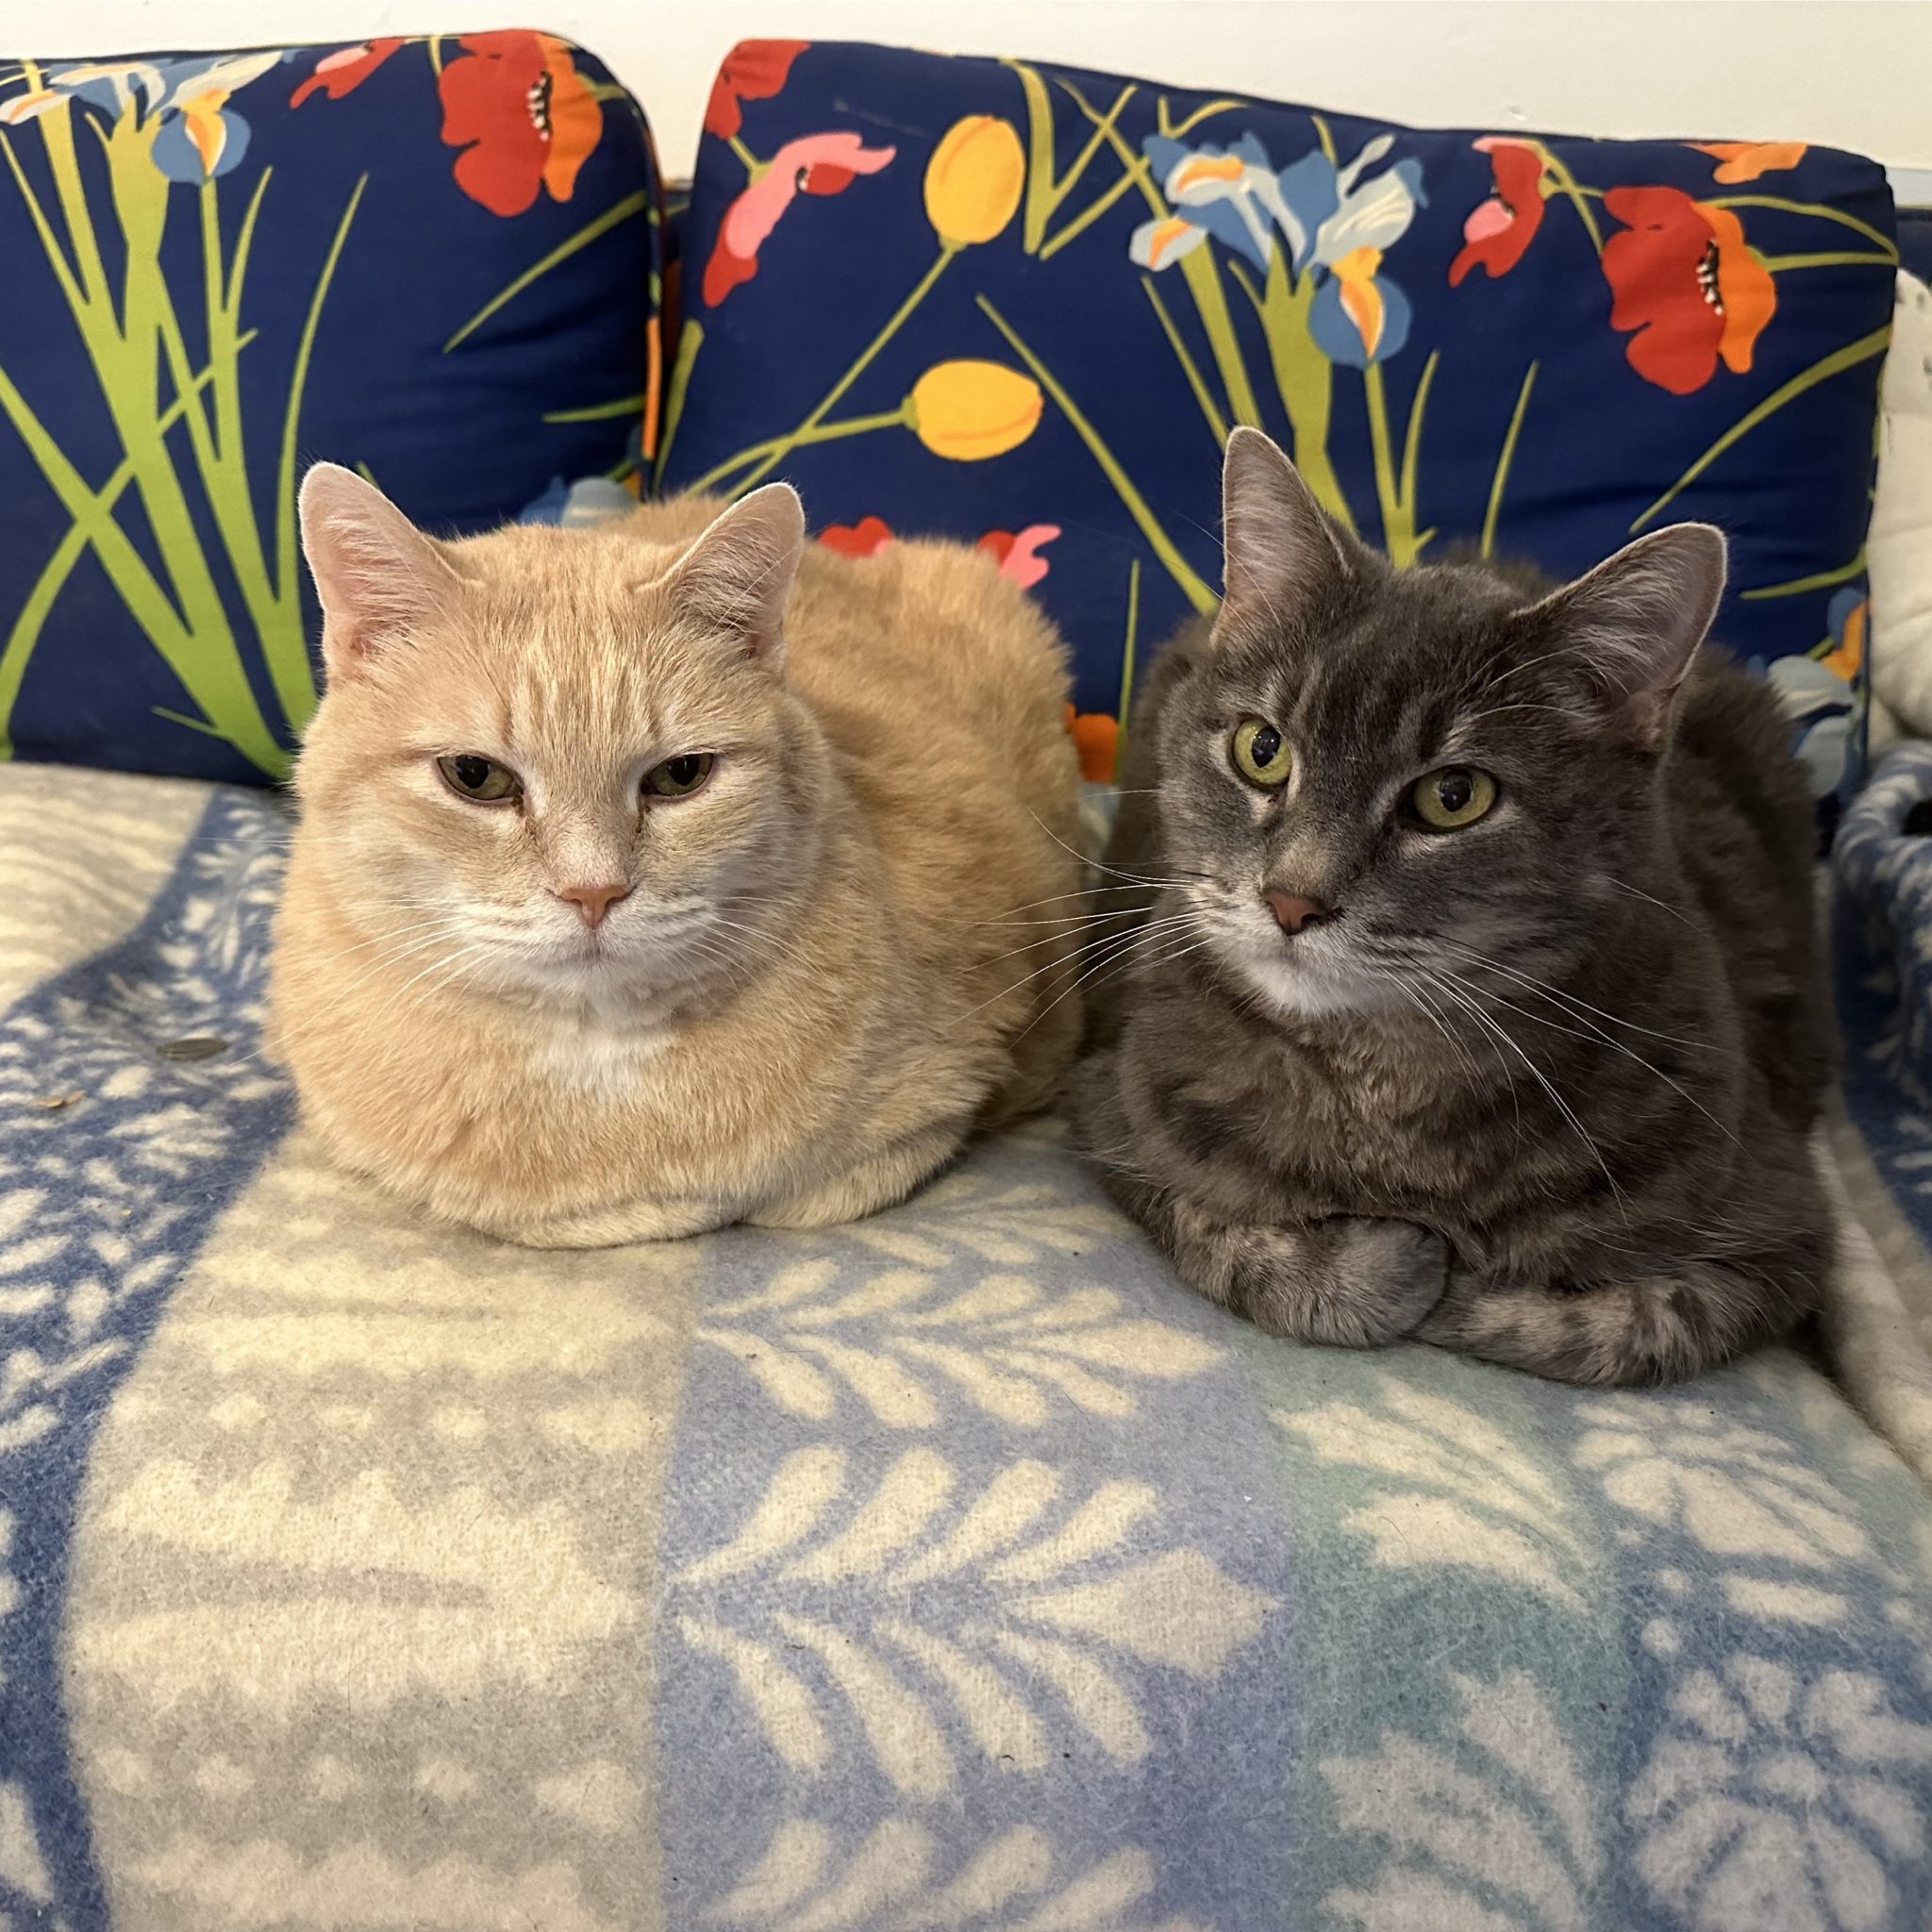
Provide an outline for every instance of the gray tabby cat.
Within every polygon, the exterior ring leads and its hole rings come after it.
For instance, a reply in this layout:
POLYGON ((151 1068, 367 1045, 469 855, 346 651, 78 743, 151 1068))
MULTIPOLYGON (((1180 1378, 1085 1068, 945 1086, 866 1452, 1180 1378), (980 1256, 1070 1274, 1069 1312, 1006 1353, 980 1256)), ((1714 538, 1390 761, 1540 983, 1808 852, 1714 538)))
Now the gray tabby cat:
POLYGON ((1285 456, 1257 431, 1235 431, 1224 472, 1225 599, 1216 623, 1182 631, 1154 663, 1131 720, 1120 817, 1108 852, 1125 956, 1075 1092, 1078 1131, 1117 1199, 1160 1241, 1186 1283, 1273 1333, 1365 1346, 1407 1335, 1570 1382, 1620 1385, 1685 1376, 1783 1333, 1818 1304, 1831 1255, 1829 1221, 1806 1144, 1833 1060, 1827 1000, 1812 927, 1813 808, 1762 683, 1702 644, 1724 584, 1724 542, 1709 526, 1684 525, 1646 536, 1567 588, 1473 560, 1398 572, 1324 516, 1285 456))

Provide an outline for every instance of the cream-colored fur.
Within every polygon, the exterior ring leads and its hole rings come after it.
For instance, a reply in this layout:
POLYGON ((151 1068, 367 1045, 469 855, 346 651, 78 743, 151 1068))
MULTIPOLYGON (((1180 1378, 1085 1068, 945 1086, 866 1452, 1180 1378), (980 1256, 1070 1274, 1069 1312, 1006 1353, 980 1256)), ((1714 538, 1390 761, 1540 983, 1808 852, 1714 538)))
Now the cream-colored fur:
POLYGON ((860 561, 805 545, 796 496, 775 485, 730 509, 711 500, 673 501, 592 531, 521 527, 435 544, 365 483, 325 466, 304 485, 304 538, 324 601, 328 685, 296 772, 301 811, 277 935, 271 1043, 293 1073, 307 1116, 337 1158, 438 1216, 535 1245, 593 1245, 691 1233, 740 1220, 808 1227, 863 1215, 901 1198, 947 1159, 975 1124, 1036 1109, 1050 1097, 1079 1031, 1068 926, 1045 922, 1077 909, 1078 774, 1062 722, 1067 675, 1052 627, 986 558, 948 542, 903 541, 860 561), (521 799, 489 807, 457 796, 435 762, 459 754, 492 758, 522 776, 521 799), (662 758, 714 752, 710 781, 691 798, 641 801, 640 778, 662 758), (630 888, 593 931, 558 893, 598 881, 630 888))

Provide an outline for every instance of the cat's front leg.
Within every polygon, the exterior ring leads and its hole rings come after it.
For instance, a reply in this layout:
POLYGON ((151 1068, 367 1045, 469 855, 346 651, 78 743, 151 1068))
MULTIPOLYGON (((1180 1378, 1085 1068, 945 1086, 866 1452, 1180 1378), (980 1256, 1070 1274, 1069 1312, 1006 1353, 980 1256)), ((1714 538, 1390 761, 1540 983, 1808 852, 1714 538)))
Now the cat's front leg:
POLYGON ((1300 1224, 1236 1223, 1156 1179, 1167 1163, 1142 1156, 1124 1099, 1117 1049, 1091 1056, 1075 1080, 1073 1098, 1076 1131, 1110 1196, 1161 1244, 1183 1281, 1197 1292, 1251 1319, 1264 1330, 1309 1341, 1346 1346, 1376 1346, 1408 1334, 1442 1293, 1449 1264, 1446 1245, 1438 1235, 1413 1223, 1361 1217, 1331 1217, 1300 1224))
POLYGON ((1354 1347, 1378 1346, 1410 1334, 1442 1295, 1448 1270, 1448 1253, 1441 1236, 1413 1223, 1349 1216, 1288 1225, 1216 1224, 1187 1203, 1170 1203, 1163 1217, 1166 1244, 1179 1274, 1194 1291, 1244 1315, 1265 1331, 1306 1341, 1354 1347))
POLYGON ((1783 1334, 1815 1300, 1795 1278, 1781 1280, 1774 1261, 1749 1274, 1716 1262, 1691 1261, 1680 1268, 1571 1288, 1491 1280, 1460 1266, 1452 1268, 1447 1291, 1416 1329, 1416 1339, 1549 1378, 1590 1386, 1645 1385, 1690 1377, 1783 1334))

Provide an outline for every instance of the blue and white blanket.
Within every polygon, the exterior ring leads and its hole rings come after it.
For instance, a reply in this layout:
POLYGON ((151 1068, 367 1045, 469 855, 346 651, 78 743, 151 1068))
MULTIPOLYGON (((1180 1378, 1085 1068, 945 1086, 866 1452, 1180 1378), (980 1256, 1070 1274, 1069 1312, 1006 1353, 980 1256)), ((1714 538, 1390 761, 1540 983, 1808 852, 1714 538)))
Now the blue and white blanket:
POLYGON ((1852 1229, 1831 1324, 1838 1371, 1862 1408, 1932 1482, 1932 743, 1917 742, 1896 749, 1846 810, 1833 847, 1837 890, 1832 934, 1843 1040, 1843 1112, 1831 1137, 1834 1174, 1852 1229))
POLYGON ((1357 1356, 1274 1342, 1184 1293, 1044 1125, 984 1148, 899 1212, 823 1235, 743 1231, 649 1249, 541 1256, 425 1226, 321 1163, 258 1049, 264 947, 285 826, 272 800, 181 783, 0 767, 0 1925, 26 1929, 692 1932, 1920 1932, 1932 1913, 1932 1498, 1819 1371, 1788 1352, 1663 1394, 1582 1394, 1414 1347, 1357 1356))

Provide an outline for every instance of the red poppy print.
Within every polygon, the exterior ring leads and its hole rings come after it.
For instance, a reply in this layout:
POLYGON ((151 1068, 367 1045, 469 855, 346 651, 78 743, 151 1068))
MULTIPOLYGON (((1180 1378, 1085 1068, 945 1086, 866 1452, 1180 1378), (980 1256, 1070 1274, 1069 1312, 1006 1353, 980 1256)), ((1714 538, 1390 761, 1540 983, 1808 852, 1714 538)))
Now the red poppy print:
POLYGON ((1049 560, 1038 554, 1041 547, 1061 536, 1060 526, 1045 525, 1027 525, 1016 534, 998 529, 985 533, 974 547, 994 557, 1002 574, 1024 589, 1030 589, 1048 575, 1049 560))
POLYGON ((1479 264, 1492 279, 1507 274, 1520 261, 1541 225, 1544 209, 1542 153, 1531 145, 1504 137, 1483 137, 1474 144, 1491 157, 1494 192, 1469 215, 1463 228, 1465 244, 1452 262, 1448 275, 1449 285, 1456 287, 1479 264))
POLYGON ((1613 189, 1605 195, 1605 209, 1626 227, 1606 242, 1602 268, 1613 292, 1611 326, 1633 333, 1625 357, 1639 375, 1674 394, 1690 393, 1711 380, 1720 360, 1734 374, 1750 370, 1756 341, 1776 309, 1774 279, 1744 240, 1742 227, 1732 211, 1695 200, 1676 188, 1655 186, 1613 189))
POLYGON ((744 99, 765 99, 776 95, 784 87, 793 61, 810 43, 800 41, 757 40, 738 42, 724 58, 708 101, 703 123, 705 131, 724 141, 738 135, 742 124, 741 102, 744 99))
POLYGON ((846 557, 862 558, 870 556, 892 541, 892 533, 884 521, 875 515, 867 515, 855 525, 834 525, 824 527, 817 541, 824 546, 846 557))
POLYGON ((559 202, 570 200, 578 171, 601 135, 601 110, 586 81, 575 70, 567 43, 551 36, 519 30, 463 36, 461 56, 447 62, 437 83, 443 111, 441 137, 446 144, 463 149, 453 166, 456 182, 469 197, 500 216, 514 216, 532 207, 541 190, 559 202))
POLYGON ((858 175, 874 174, 893 160, 894 147, 867 148, 856 133, 825 133, 803 137, 784 144, 774 156, 768 166, 726 208, 704 273, 701 294, 707 306, 717 307, 733 289, 757 275, 758 251, 800 192, 825 196, 842 192, 858 175))
POLYGON ((314 92, 324 92, 329 100, 340 100, 352 92, 406 43, 403 37, 389 37, 349 46, 325 57, 290 97, 290 108, 297 108, 314 92))

